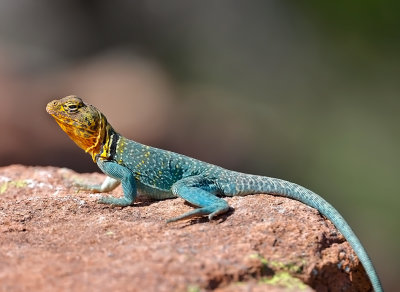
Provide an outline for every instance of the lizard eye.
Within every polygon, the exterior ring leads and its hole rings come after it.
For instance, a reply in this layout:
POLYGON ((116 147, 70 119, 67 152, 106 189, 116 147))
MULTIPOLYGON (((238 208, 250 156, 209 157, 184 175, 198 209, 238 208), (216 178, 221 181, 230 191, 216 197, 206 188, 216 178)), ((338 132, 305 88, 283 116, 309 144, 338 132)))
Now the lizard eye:
POLYGON ((76 113, 78 110, 78 106, 75 104, 70 104, 65 106, 67 111, 72 114, 72 113, 76 113))
POLYGON ((82 101, 72 100, 70 100, 63 104, 63 106, 64 110, 70 114, 73 114, 78 112, 78 111, 83 105, 82 101))
POLYGON ((76 113, 81 106, 78 104, 66 104, 65 103, 64 108, 68 113, 76 113))

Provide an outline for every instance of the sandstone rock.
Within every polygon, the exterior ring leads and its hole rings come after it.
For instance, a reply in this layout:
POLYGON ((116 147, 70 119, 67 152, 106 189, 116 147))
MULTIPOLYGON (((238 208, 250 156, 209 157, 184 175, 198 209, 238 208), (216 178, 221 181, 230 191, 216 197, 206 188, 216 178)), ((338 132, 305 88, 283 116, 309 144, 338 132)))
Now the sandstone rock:
MULTIPOLYGON (((228 214, 210 222, 204 218, 170 224, 166 224, 165 220, 192 209, 181 199, 151 201, 141 198, 131 207, 112 207, 95 203, 98 195, 75 190, 71 183, 76 180, 100 183, 105 177, 101 174, 79 174, 70 170, 51 167, 29 167, 13 165, 0 168, 0 282, 2 291, 50 291, 59 290, 82 291, 295 291, 367 291, 371 289, 368 279, 354 252, 332 224, 313 209, 291 199, 266 195, 225 198, 233 208, 228 214)), ((112 195, 121 196, 123 191, 119 188, 112 195)))

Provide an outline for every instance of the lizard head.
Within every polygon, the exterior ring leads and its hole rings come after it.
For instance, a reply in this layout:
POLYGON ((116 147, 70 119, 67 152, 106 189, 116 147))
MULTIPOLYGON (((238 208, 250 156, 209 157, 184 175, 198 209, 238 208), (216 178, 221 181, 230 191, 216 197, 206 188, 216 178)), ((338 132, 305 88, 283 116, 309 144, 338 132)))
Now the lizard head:
POLYGON ((46 107, 46 111, 53 117, 64 132, 81 148, 92 155, 93 160, 95 161, 95 157, 100 151, 102 144, 107 137, 107 128, 110 127, 104 115, 98 110, 94 106, 84 103, 81 98, 72 95, 60 99, 49 102, 46 107))

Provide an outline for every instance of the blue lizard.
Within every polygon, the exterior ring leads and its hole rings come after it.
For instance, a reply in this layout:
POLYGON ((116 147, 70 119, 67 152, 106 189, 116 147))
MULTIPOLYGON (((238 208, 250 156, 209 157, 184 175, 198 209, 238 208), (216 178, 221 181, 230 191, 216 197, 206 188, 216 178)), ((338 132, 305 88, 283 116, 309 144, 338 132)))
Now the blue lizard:
POLYGON ((154 199, 163 199, 180 197, 198 208, 171 219, 167 222, 173 222, 199 216, 207 216, 211 221, 215 216, 225 213, 229 210, 229 204, 219 196, 228 196, 247 195, 261 193, 284 196, 297 200, 316 209, 333 223, 351 245, 363 265, 375 291, 379 292, 383 290, 376 272, 370 259, 361 243, 349 225, 336 209, 321 197, 313 192, 299 185, 280 179, 241 173, 229 170, 176 153, 144 145, 128 139, 117 133, 107 121, 106 117, 93 106, 85 103, 78 97, 71 96, 49 102, 46 108, 47 111, 76 144, 90 154, 99 167, 109 177, 100 185, 83 186, 85 189, 97 192, 108 192, 114 189, 121 183, 125 197, 119 198, 107 196, 102 196, 99 202, 121 206, 133 205, 138 192, 154 199))

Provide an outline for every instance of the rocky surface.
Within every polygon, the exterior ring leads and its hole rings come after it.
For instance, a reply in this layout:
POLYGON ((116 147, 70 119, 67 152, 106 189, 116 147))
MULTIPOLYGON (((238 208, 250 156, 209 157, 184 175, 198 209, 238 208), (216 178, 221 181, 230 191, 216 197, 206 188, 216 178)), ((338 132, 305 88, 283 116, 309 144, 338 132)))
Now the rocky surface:
MULTIPOLYGON (((133 207, 112 207, 96 203, 98 195, 85 192, 79 192, 71 186, 74 180, 100 183, 105 177, 101 174, 79 174, 70 170, 51 167, 29 167, 13 165, 0 168, 0 291, 186 291, 369 291, 370 286, 367 276, 353 251, 329 221, 325 219, 315 210, 293 200, 267 195, 256 195, 226 199, 233 208, 227 215, 210 222, 204 218, 170 224, 164 221, 193 208, 180 199, 150 201, 139 198, 133 207)), ((123 193, 119 187, 112 195, 119 196, 123 193)))

